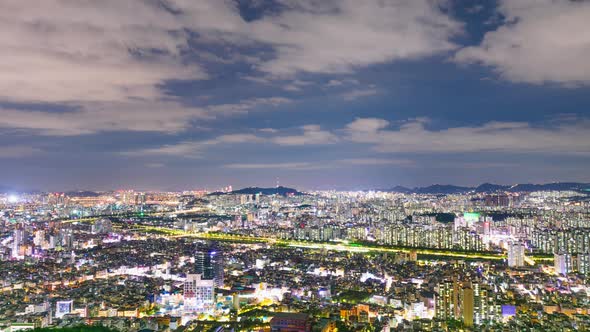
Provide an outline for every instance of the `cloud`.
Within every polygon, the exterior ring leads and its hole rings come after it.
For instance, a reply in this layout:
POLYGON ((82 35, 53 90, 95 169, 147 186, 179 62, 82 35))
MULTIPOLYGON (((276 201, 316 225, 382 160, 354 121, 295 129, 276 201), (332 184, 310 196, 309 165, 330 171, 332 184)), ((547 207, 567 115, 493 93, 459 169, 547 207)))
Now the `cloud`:
POLYGON ((462 31, 462 24, 454 20, 442 12, 436 1, 422 0, 366 0, 360 2, 356 0, 328 0, 324 1, 306 0, 282 1, 287 9, 277 15, 270 15, 251 23, 249 29, 251 38, 272 45, 276 53, 276 58, 261 64, 259 70, 278 76, 290 75, 299 72, 326 73, 349 73, 358 67, 402 59, 419 58, 452 50, 457 47, 450 39, 462 31))
MULTIPOLYGON (((181 53, 187 46, 187 35, 182 30, 192 26, 189 20, 178 17, 153 1, 131 0, 127 1, 107 0, 98 2, 86 1, 41 0, 30 2, 1 2, 0 7, 0 45, 4 51, 0 53, 0 98, 17 102, 25 101, 42 102, 122 101, 132 97, 154 99, 161 95, 156 85, 171 79, 207 79, 207 73, 196 64, 187 65, 183 62, 181 53)), ((221 8, 216 13, 224 12, 221 8)))
POLYGON ((590 16, 590 1, 520 0, 502 0, 498 9, 505 18, 503 23, 498 29, 486 33, 480 45, 462 49, 455 55, 455 61, 462 63, 480 63, 493 68, 504 78, 511 81, 538 84, 549 82, 571 85, 590 84, 590 34, 586 33, 590 16))
POLYGON ((152 147, 136 150, 123 152, 124 155, 133 156, 154 156, 158 155, 165 156, 176 156, 192 158, 200 158, 207 149, 214 146, 224 145, 249 144, 255 143, 259 144, 264 143, 268 143, 286 146, 315 145, 333 144, 339 141, 339 137, 330 132, 322 130, 319 125, 308 125, 301 127, 303 135, 283 136, 278 135, 279 131, 271 128, 265 128, 258 131, 267 135, 259 136, 255 134, 243 133, 221 135, 210 139, 195 141, 187 140, 172 144, 168 144, 156 147, 152 147))
POLYGON ((16 158, 27 157, 39 154, 43 152, 42 150, 29 146, 4 146, 0 148, 0 158, 16 158))
MULTIPOLYGON (((318 2, 310 0, 281 1, 283 9, 249 22, 242 18, 234 1, 225 0, 101 1, 35 0, 24 2, 1 2, 0 10, 0 100, 22 106, 1 110, 0 127, 27 130, 30 134, 53 135, 77 135, 111 131, 151 131, 174 133, 188 129, 196 119, 212 119, 219 115, 234 115, 286 104, 291 100, 280 97, 256 98, 233 104, 212 105, 196 108, 183 105, 179 99, 167 95, 163 86, 171 80, 204 80, 217 73, 208 73, 201 62, 214 62, 221 65, 237 62, 247 63, 267 77, 248 77, 269 83, 271 79, 303 72, 328 73, 352 72, 359 67, 396 60, 428 56, 457 48, 449 39, 462 30, 462 25, 443 13, 432 0, 367 0, 360 4, 354 0, 330 0, 318 2), (26 108, 30 103, 64 105, 74 110, 66 112, 44 111, 26 108), (215 52, 216 47, 204 50, 208 44, 224 47, 224 52, 215 52), (269 48, 263 55, 256 53, 252 48, 269 48)), ((308 81, 294 80, 283 87, 288 91, 297 91, 309 85, 308 81)), ((373 92, 360 90, 344 94, 344 98, 357 98, 373 92)))
POLYGON ((273 134, 279 132, 279 130, 272 128, 262 128, 258 130, 260 131, 260 132, 273 134))
POLYGON ((165 167, 165 164, 163 163, 148 163, 144 165, 148 168, 161 168, 165 167))
MULTIPOLYGON (((380 153, 430 153, 441 154, 486 152, 493 153, 531 153, 543 155, 571 155, 590 156, 590 147, 587 143, 590 139, 590 121, 583 119, 565 121, 556 119, 541 126, 534 126, 525 122, 500 122, 494 121, 474 126, 463 126, 434 130, 427 127, 430 120, 426 118, 415 118, 393 124, 384 119, 374 118, 357 118, 340 130, 330 131, 322 129, 320 125, 307 125, 300 127, 301 134, 287 135, 276 129, 270 128, 259 129, 254 133, 241 133, 222 135, 198 141, 187 140, 165 145, 124 152, 123 154, 134 156, 151 156, 155 155, 197 158, 202 157, 207 150, 214 146, 246 144, 256 144, 288 146, 316 146, 343 143, 367 144, 372 146, 372 151, 380 153)), ((411 164, 411 160, 396 158, 369 158, 340 159, 337 163, 352 165, 407 165, 411 164)))
MULTIPOLYGON (((233 2, 220 0, 186 1, 182 0, 158 1, 130 0, 126 1, 108 0, 98 2, 86 1, 45 0, 29 2, 0 2, 0 72, 0 100, 23 106, 18 108, 1 109, 0 127, 23 130, 30 134, 61 136, 69 136, 111 131, 147 131, 175 133, 191 128, 195 119, 211 119, 218 115, 230 115, 287 103, 288 99, 277 97, 251 99, 235 104, 214 105, 200 108, 185 106, 176 99, 166 95, 160 86, 170 80, 201 80, 209 77, 201 65, 189 60, 195 57, 211 59, 211 53, 191 48, 189 31, 198 32, 201 39, 218 42, 235 41, 227 34, 239 34, 244 23, 233 2), (70 111, 61 112, 26 108, 29 103, 54 104, 54 109, 66 104, 70 111)), ((242 61, 256 62, 233 52, 228 57, 242 61)))
POLYGON ((338 142, 339 138, 335 135, 328 131, 322 130, 319 125, 307 125, 302 127, 303 135, 281 136, 273 137, 272 141, 276 144, 289 146, 310 145, 316 145, 333 144, 338 142))
POLYGON ((0 128, 10 128, 22 130, 32 134, 51 136, 69 136, 91 134, 102 132, 123 131, 137 131, 171 133, 177 133, 191 128, 195 120, 211 120, 219 116, 227 116, 254 111, 259 111, 289 103, 290 99, 278 97, 248 99, 234 104, 228 104, 212 105, 200 108, 184 106, 175 101, 156 101, 148 102, 140 100, 132 100, 120 102, 86 102, 81 105, 71 104, 72 110, 59 112, 21 109, 13 109, 0 108, 0 128))
POLYGON ((219 136, 213 140, 207 141, 210 144, 233 143, 258 143, 266 141, 264 138, 251 134, 228 134, 219 136))
POLYGON ((68 136, 90 134, 107 131, 145 131, 173 133, 187 129, 191 121, 197 119, 203 119, 209 117, 203 109, 185 107, 175 102, 158 102, 148 103, 141 101, 128 101, 126 102, 98 102, 86 103, 82 106, 75 107, 70 111, 47 111, 0 108, 0 128, 11 128, 21 130, 31 134, 53 136, 68 136))
POLYGON ((185 141, 173 144, 168 144, 156 147, 150 148, 146 148, 130 151, 126 151, 121 154, 131 156, 173 156, 191 158, 196 158, 200 157, 205 145, 201 144, 201 142, 185 141))
POLYGON ((162 1, 120 0, 89 1, 41 0, 30 2, 4 2, 0 4, 0 45, 4 51, 0 54, 0 98, 17 102, 121 101, 133 98, 157 99, 162 96, 158 86, 167 80, 190 79, 206 79, 209 73, 193 61, 185 61, 187 55, 222 62, 244 61, 256 65, 263 72, 280 75, 298 72, 348 72, 357 67, 394 60, 426 56, 450 50, 457 46, 448 40, 461 30, 461 25, 442 12, 432 0, 367 0, 360 3, 354 0, 329 0, 321 2, 305 0, 283 2, 284 10, 251 22, 243 20, 234 2, 225 0, 168 0, 162 1), (193 36, 190 32, 197 32, 199 44, 216 43, 239 47, 259 44, 271 46, 276 56, 268 61, 234 52, 221 58, 218 54, 191 48, 189 41, 193 36))
POLYGON ((208 78, 208 73, 197 63, 185 61, 184 56, 188 49, 189 29, 205 28, 220 29, 232 24, 230 19, 232 7, 223 1, 202 0, 191 4, 191 10, 182 6, 183 14, 176 14, 162 6, 159 1, 130 0, 126 1, 110 0, 98 1, 36 0, 24 2, 0 2, 0 73, 0 101, 22 104, 22 108, 1 109, 0 127, 25 130, 30 134, 70 136, 108 131, 154 131, 172 133, 187 129, 193 120, 206 117, 202 109, 187 107, 168 99, 159 86, 169 80, 199 80, 208 78), (74 110, 65 112, 32 110, 25 107, 30 103, 64 105, 74 110))
POLYGON ((342 80, 332 79, 324 86, 329 87, 338 87, 346 85, 358 85, 360 82, 358 80, 354 79, 344 79, 342 80))
POLYGON ((225 168, 250 170, 257 169, 277 169, 298 170, 302 171, 311 170, 338 168, 356 166, 376 166, 391 165, 406 166, 413 165, 413 161, 404 159, 390 159, 368 158, 354 158, 352 159, 328 160, 324 161, 304 162, 265 163, 242 163, 228 164, 224 165, 225 168))
MULTIPOLYGON (((371 135, 368 140, 372 140, 374 133, 382 129, 387 127, 389 125, 389 121, 383 119, 375 118, 358 118, 346 126, 350 132, 355 134, 356 140, 361 139, 362 135, 364 134, 371 135)), ((363 140, 360 141, 363 142, 363 140)))
POLYGON ((379 93, 379 90, 375 88, 371 87, 372 88, 362 89, 358 89, 349 91, 341 95, 344 100, 348 101, 352 101, 360 98, 367 97, 375 95, 379 93))
POLYGON ((288 84, 283 87, 283 90, 292 92, 296 92, 301 91, 301 89, 300 87, 293 84, 288 84))
POLYGON ((207 107, 207 111, 213 115, 229 115, 242 114, 247 113, 251 111, 257 111, 265 109, 271 107, 277 107, 283 105, 288 104, 292 102, 292 100, 287 98, 281 97, 269 97, 265 98, 255 98, 244 100, 238 103, 232 104, 227 104, 215 105, 207 107))
POLYGON ((301 170, 307 170, 325 168, 315 164, 306 162, 290 162, 288 163, 258 163, 250 164, 246 163, 228 164, 224 165, 225 168, 236 169, 243 169, 247 170, 260 169, 278 169, 301 170))
POLYGON ((352 158, 350 159, 346 159, 338 160, 337 163, 344 165, 364 165, 368 166, 373 165, 397 165, 402 166, 413 165, 414 161, 407 159, 394 159, 372 158, 352 158))
POLYGON ((230 134, 226 135, 222 135, 208 140, 194 141, 184 141, 172 144, 169 144, 151 148, 146 148, 130 151, 126 151, 121 154, 131 156, 174 156, 192 158, 200 158, 207 148, 214 146, 225 144, 234 144, 257 143, 264 142, 264 138, 251 134, 230 134))
POLYGON ((300 91, 305 87, 313 84, 313 83, 309 81, 297 80, 293 80, 293 81, 283 87, 283 90, 288 91, 295 92, 300 91))
POLYGON ((453 127, 441 130, 430 130, 425 127, 426 119, 415 119, 405 122, 397 129, 386 129, 390 122, 380 119, 368 118, 355 120, 346 127, 347 139, 353 142, 373 144, 373 149, 378 152, 389 153, 395 152, 414 153, 458 153, 481 152, 509 152, 556 154, 575 154, 586 155, 590 154, 590 147, 587 143, 590 139, 590 123, 586 121, 581 121, 575 124, 569 123, 558 124, 551 127, 534 127, 527 123, 521 122, 489 122, 479 126, 453 127))

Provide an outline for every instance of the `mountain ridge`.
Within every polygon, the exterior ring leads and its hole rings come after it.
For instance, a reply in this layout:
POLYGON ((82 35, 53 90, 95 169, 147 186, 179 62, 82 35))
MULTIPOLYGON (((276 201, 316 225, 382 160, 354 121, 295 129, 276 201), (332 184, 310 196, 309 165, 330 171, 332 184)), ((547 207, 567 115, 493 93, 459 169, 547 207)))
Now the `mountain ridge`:
MULTIPOLYGON (((458 194, 471 192, 480 193, 511 192, 553 191, 576 191, 585 193, 590 195, 590 183, 574 182, 553 182, 544 184, 520 183, 512 185, 504 185, 489 183, 483 183, 477 186, 460 186, 448 184, 437 184, 421 187, 415 187, 411 188, 398 185, 390 188, 372 189, 372 191, 412 194, 458 194)), ((283 196, 293 195, 297 196, 301 195, 305 195, 305 193, 296 189, 282 186, 276 187, 257 187, 253 186, 235 190, 229 193, 221 192, 212 192, 208 195, 239 194, 253 194, 273 195, 277 194, 283 196)), ((86 190, 67 191, 66 195, 91 197, 100 195, 102 192, 86 190)), ((7 186, 0 186, 0 193, 19 192, 7 186)), ((28 194, 32 191, 24 191, 28 194)))
POLYGON ((472 192, 481 193, 508 192, 521 192, 544 191, 582 191, 590 193, 590 183, 566 182, 552 182, 554 183, 537 184, 527 183, 523 183, 511 185, 501 185, 490 183, 484 183, 474 187, 465 187, 461 186, 436 184, 424 187, 419 187, 409 188, 400 186, 396 186, 390 189, 383 189, 377 191, 404 193, 429 194, 456 194, 472 192))
POLYGON ((288 196, 292 195, 296 196, 305 195, 305 194, 295 189, 281 186, 276 187, 248 187, 232 191, 228 193, 216 192, 210 193, 209 195, 237 194, 246 195, 253 195, 257 194, 268 195, 273 195, 277 194, 281 196, 288 196))

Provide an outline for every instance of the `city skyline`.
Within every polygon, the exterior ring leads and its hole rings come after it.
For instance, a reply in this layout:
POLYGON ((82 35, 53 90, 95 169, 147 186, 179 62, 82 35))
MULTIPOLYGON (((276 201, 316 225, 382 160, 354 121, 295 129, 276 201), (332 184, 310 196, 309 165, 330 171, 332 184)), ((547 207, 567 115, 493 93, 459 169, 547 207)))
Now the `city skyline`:
POLYGON ((590 26, 590 0, 0 0, 0 321, 0 332, 214 332, 590 331, 590 26))
POLYGON ((111 331, 179 331, 201 330, 334 332, 339 331, 391 331, 524 330, 587 330, 590 325, 589 293, 590 257, 590 186, 575 184, 499 187, 488 184, 478 189, 432 193, 423 190, 390 192, 355 192, 321 191, 302 195, 287 188, 255 188, 234 191, 229 185, 220 192, 193 191, 175 192, 29 193, 19 199, 0 193, 0 323, 2 332, 11 332, 40 327, 62 332, 61 328, 107 328, 111 331))
POLYGON ((590 3, 578 1, 468 1, 413 1, 293 0, 107 1, 99 3, 73 3, 56 0, 31 3, 0 3, 0 62, 0 160, 4 171, 0 177, 0 187, 18 190, 64 191, 133 188, 144 190, 183 190, 220 187, 275 186, 278 177, 281 186, 310 189, 379 189, 400 185, 410 187, 446 184, 474 186, 488 182, 501 184, 567 182, 590 182, 589 61, 588 36, 574 31, 584 31, 590 12, 590 3))

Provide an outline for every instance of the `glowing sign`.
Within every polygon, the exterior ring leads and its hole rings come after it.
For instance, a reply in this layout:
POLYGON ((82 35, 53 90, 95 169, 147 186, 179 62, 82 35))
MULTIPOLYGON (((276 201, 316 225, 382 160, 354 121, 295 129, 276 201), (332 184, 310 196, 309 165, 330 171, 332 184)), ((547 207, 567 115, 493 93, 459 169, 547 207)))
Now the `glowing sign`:
POLYGON ((480 216, 480 214, 478 213, 469 213, 467 212, 463 214, 464 219, 467 221, 478 221, 480 216))

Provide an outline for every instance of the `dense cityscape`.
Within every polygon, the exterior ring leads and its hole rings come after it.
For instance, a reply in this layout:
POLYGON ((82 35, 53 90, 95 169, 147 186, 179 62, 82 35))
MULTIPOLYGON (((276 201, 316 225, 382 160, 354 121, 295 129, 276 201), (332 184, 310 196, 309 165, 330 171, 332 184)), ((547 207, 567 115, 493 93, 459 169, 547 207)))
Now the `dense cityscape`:
POLYGON ((504 187, 487 184, 474 188, 435 186, 418 190, 363 191, 355 192, 321 191, 301 192, 286 187, 232 189, 231 185, 218 191, 154 192, 132 191, 4 194, 0 199, 0 325, 8 332, 31 328, 97 325, 121 331, 157 330, 250 331, 429 331, 530 329, 552 331, 590 328, 590 251, 590 184, 553 184, 541 186, 504 187))
POLYGON ((590 0, 0 0, 0 332, 483 332, 590 331, 590 0))

